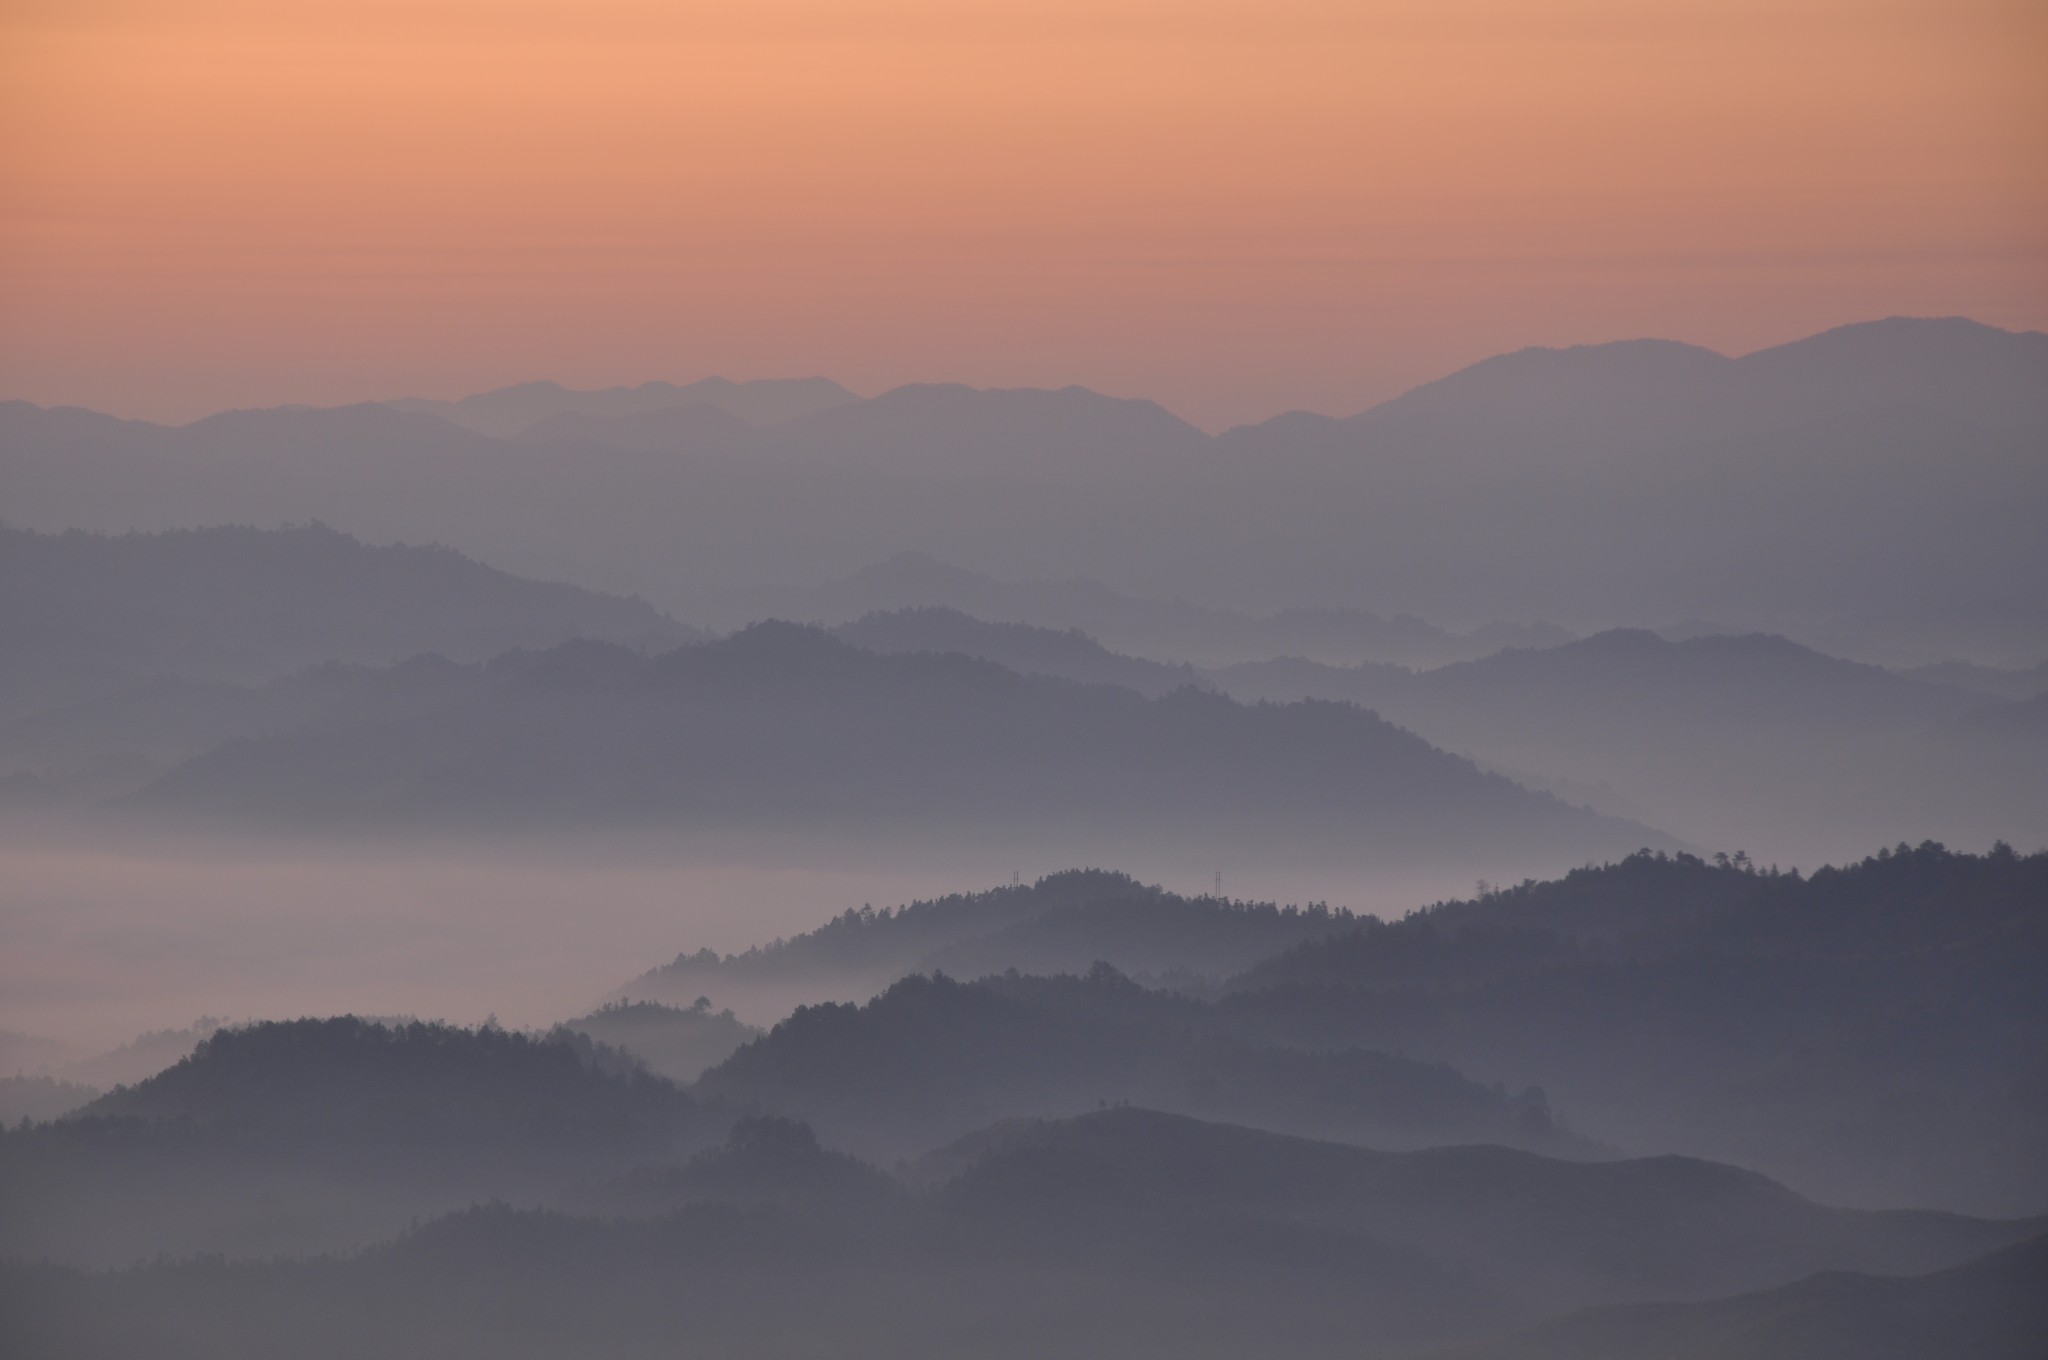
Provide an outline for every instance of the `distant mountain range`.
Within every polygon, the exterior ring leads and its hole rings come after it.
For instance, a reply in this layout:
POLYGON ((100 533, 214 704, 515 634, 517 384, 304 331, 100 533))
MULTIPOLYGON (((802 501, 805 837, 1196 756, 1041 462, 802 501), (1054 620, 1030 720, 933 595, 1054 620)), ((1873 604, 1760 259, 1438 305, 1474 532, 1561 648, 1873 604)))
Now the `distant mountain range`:
MULTIPOLYGON (((969 634, 958 615, 997 625, 1028 625, 1047 633, 1077 631, 1119 652, 1178 665, 1215 665, 1296 655, 1334 664, 1374 662, 1428 667, 1489 654, 1507 647, 1549 645, 1571 640, 1571 633, 1551 625, 1493 623, 1459 634, 1406 614, 1388 619, 1357 608, 1287 609, 1263 615, 1208 607, 1183 601, 1136 598, 1089 579, 1008 581, 949 565, 923 554, 906 551, 813 590, 792 592, 776 606, 792 618, 864 628, 863 637, 891 640, 917 635, 954 644, 940 648, 991 657, 1031 671, 1050 664, 1048 638, 1030 654, 1021 650, 1022 637, 1013 635, 1007 653, 994 631, 969 634), (892 617, 890 625, 862 622, 875 614, 892 617)), ((1118 683, 1133 683, 1127 667, 1118 683)))
MULTIPOLYGON (((1453 620, 1548 619, 1582 633, 1622 622, 1699 617, 1786 633, 1834 652, 1893 663, 2037 664, 2048 621, 2036 582, 2048 575, 2036 510, 2048 497, 2048 337, 1949 320, 1890 319, 1836 330, 1735 360, 1663 341, 1522 352, 1490 360, 1347 420, 1295 415, 1211 437, 1150 404, 1088 393, 911 386, 859 401, 820 385, 741 396, 692 387, 577 395, 539 386, 476 398, 477 423, 517 435, 485 435, 417 405, 231 412, 176 429, 12 402, 0 407, 0 493, 18 525, 122 530, 321 520, 374 539, 444 542, 520 573, 639 594, 687 617, 735 622, 775 609, 794 592, 908 549, 1010 580, 1103 580, 1122 592, 1264 614, 1299 604, 1453 620)), ((1113 647, 1178 660, 1237 660, 1181 646, 1160 654, 1086 618, 1009 617, 1086 628, 1113 647)), ((960 598, 871 600, 856 611, 939 603, 1002 619, 960 598)))
POLYGON ((835 631, 839 637, 876 650, 959 652, 1021 672, 1118 685, 1157 695, 1190 684, 1250 702, 1320 699, 1355 703, 1532 787, 1671 830, 1698 845, 1747 848, 1773 858, 1837 857, 1916 830, 1965 844, 2048 844, 2048 735, 2023 702, 1994 698, 1990 688, 2023 690, 2027 672, 1994 672, 1957 663, 1904 675, 1827 656, 1781 637, 1703 631, 1676 641, 1646 630, 1615 630, 1553 646, 1504 648, 1483 658, 1419 671, 1382 662, 1340 667, 1289 655, 1213 668, 1176 667, 1112 652, 1082 632, 980 622, 950 609, 927 607, 867 616, 835 631))
POLYGON ((1581 802, 1666 827, 1700 845, 1749 849, 1776 859, 1800 853, 1840 857, 1876 840, 1931 836, 1981 846, 2001 837, 2029 847, 2048 842, 2048 747, 2018 731, 2000 751, 1967 736, 2007 706, 1975 689, 1826 656, 1778 636, 1709 635, 1675 643, 1643 630, 1616 630, 1551 648, 1518 648, 1420 673, 1389 666, 1332 667, 1295 658, 1249 663, 1207 672, 1216 686, 1242 700, 1339 699, 1359 703, 1440 745, 1581 802))
POLYGON ((990 623, 949 608, 934 606, 872 613, 832 630, 834 635, 856 647, 883 653, 955 653, 978 657, 1023 674, 1046 675, 1088 684, 1114 684, 1156 698, 1183 687, 1211 688, 1207 680, 1189 663, 1172 664, 1115 653, 1078 629, 1055 630, 1018 623, 990 623))
MULTIPOLYGON (((838 589, 838 599, 951 597, 1004 613, 1093 618, 1159 643, 1170 636, 1224 655, 1249 650, 1263 659, 1207 668, 1117 652, 1078 629, 984 620, 938 604, 860 615, 831 631, 854 648, 902 657, 899 678, 944 668, 943 656, 979 658, 1021 675, 1119 687, 1164 703, 1137 713, 1180 713, 1191 743, 1210 743, 1204 721, 1280 727, 1230 704, 1201 705, 1201 690, 1248 702, 1351 702, 1522 785, 1676 834, 1695 846, 1739 848, 1780 860, 1834 858, 1909 835, 1982 845, 2001 838, 2031 847, 2048 835, 2048 733, 2025 701, 1996 698, 1989 690, 2025 691, 2028 674, 1954 663, 1905 675, 1828 656, 1780 637, 1684 627, 1676 641, 1642 629, 1519 646, 1421 670, 1377 661, 1345 666, 1257 650, 1299 642, 1324 655, 1451 653, 1548 635, 1500 627, 1457 636, 1423 623, 1338 611, 1254 616, 1125 598, 1095 584, 1011 584, 902 556, 838 589)), ((73 806, 127 794, 239 737, 281 738, 310 724, 385 722, 459 699, 467 672, 444 665, 594 638, 656 653, 705 636, 641 602, 502 574, 443 548, 375 547, 319 525, 283 530, 228 528, 115 536, 0 531, 0 799, 11 807, 73 806), (383 678, 336 663, 383 665, 415 657, 383 678)), ((1067 695, 1063 704, 1106 721, 1117 697, 1067 695)), ((652 793, 638 810, 621 803, 599 821, 652 813, 652 793)), ((435 816, 459 821, 471 815, 457 796, 435 816)), ((1317 722, 1371 726, 1371 719, 1323 712, 1317 722)), ((494 668, 498 681, 537 664, 530 659, 494 668)), ((831 616, 830 591, 812 612, 831 616)))
POLYGON ((382 403, 399 412, 431 415, 479 433, 501 437, 528 435, 545 426, 555 433, 608 442, 607 435, 627 439, 620 447, 642 447, 634 432, 647 430, 649 420, 670 417, 696 418, 704 411, 716 412, 747 425, 771 425, 860 400, 855 394, 825 378, 734 381, 714 377, 684 385, 657 381, 629 387, 577 391, 549 381, 528 382, 452 401, 411 398, 382 403))

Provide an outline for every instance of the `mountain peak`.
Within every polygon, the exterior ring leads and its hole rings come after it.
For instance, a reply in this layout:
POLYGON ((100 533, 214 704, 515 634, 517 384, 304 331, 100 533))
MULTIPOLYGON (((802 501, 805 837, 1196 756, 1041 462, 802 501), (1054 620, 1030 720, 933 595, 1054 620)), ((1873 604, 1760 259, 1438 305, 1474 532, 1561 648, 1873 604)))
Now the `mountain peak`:
POLYGON ((1674 398, 1701 402, 1716 394, 1731 372, 1733 361, 1715 351, 1676 341, 1649 338, 1565 347, 1530 347, 1485 359, 1352 417, 1354 423, 1376 424, 1411 419, 1495 420, 1507 413, 1553 419, 1594 410, 1640 407, 1674 398))

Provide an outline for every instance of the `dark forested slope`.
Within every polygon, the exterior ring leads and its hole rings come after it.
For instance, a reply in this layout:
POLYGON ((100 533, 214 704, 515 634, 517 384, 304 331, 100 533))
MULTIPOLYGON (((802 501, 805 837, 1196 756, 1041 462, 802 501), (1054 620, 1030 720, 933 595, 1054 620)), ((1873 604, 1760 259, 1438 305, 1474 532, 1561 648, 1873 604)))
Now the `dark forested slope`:
POLYGON ((390 1026, 342 1017, 220 1029, 183 1061, 133 1086, 119 1088, 58 1121, 0 1133, 0 1252, 118 1263, 160 1251, 222 1250, 237 1253, 318 1249, 387 1237, 412 1217, 494 1197, 527 1198, 702 1146, 723 1128, 682 1091, 587 1041, 542 1040, 491 1028, 473 1030, 415 1023, 390 1026))
POLYGON ((1600 1149, 1555 1125, 1541 1091, 1516 1096, 1472 1082, 1449 1067, 1356 1048, 1293 1050, 1249 1039, 1202 1001, 1144 989, 1104 964, 1084 976, 1041 978, 1007 975, 964 984, 940 976, 907 978, 865 1005, 829 1004, 806 1007, 705 1075, 694 1089, 706 1098, 810 1119, 827 1139, 884 1160, 922 1152, 982 1124, 1019 1115, 1071 1114, 1108 1105, 1133 1104, 1319 1136, 1407 1148, 1445 1142, 1503 1142, 1584 1156, 1600 1149))
POLYGON ((2037 1212, 2048 1206, 2048 1185, 2034 1150, 2048 1133, 2048 1007, 2039 980, 2048 974, 2048 853, 1963 855, 1929 844, 1802 877, 1649 855, 1339 933, 1248 970, 1223 1008, 1290 1044, 1359 1043, 1448 1061, 1473 1074, 1539 1082, 1590 1132, 1632 1147, 1669 1147, 1761 1167, 1823 1197, 1867 1203, 1937 1203, 1989 1212, 2037 1212))
POLYGON ((850 909, 813 931, 737 954, 687 953, 637 979, 624 990, 632 996, 659 994, 678 1000, 765 988, 812 996, 873 991, 911 973, 939 971, 970 978, 1009 970, 1042 975, 1084 972, 1098 960, 1140 977, 1212 978, 1235 973, 1294 944, 1349 926, 1356 919, 1347 911, 1183 897, 1117 872, 1072 869, 1023 884, 881 908, 850 909))

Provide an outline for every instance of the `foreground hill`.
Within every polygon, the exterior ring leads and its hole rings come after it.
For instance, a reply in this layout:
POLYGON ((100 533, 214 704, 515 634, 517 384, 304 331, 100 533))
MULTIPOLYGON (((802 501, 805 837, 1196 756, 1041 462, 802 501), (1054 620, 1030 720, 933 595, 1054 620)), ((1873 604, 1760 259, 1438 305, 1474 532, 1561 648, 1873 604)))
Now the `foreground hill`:
POLYGON ((1652 1355, 1668 1360, 1909 1360, 1964 1354, 1976 1360, 2032 1360, 2048 1332, 2048 1301, 2041 1284, 2048 1276, 2048 1238, 2038 1238, 1957 1267, 1907 1279, 1832 1272, 1777 1289, 1712 1302, 1603 1308, 1568 1317, 1507 1340, 1441 1355, 1437 1360, 1633 1360, 1652 1355))
POLYGON ((400 827, 642 826, 691 829, 797 827, 850 833, 999 826, 1007 844, 1035 830, 1101 836, 1140 832, 1183 839, 1335 846, 1417 861, 1448 852, 1580 857, 1643 845, 1654 833, 1598 817, 1476 769, 1367 713, 1341 704, 1245 705, 1187 689, 1152 701, 1130 691, 1023 676, 963 656, 874 655, 794 625, 760 625, 723 640, 652 657, 588 642, 472 667, 402 668, 358 677, 315 724, 224 746, 187 763, 130 800, 132 809, 251 822, 400 827))
POLYGON ((629 645, 671 647, 699 635, 640 601, 506 574, 442 547, 373 546, 319 524, 279 530, 226 527, 148 534, 43 534, 0 528, 0 718, 84 700, 150 678, 249 683, 270 680, 330 660, 383 665, 425 652, 476 661, 519 647, 548 647, 576 638, 597 638, 629 645))
POLYGON ((1835 1202, 1939 1204, 2001 1214, 2048 1210, 2048 1180, 2035 1150, 2048 1135, 2048 1005, 2038 981, 2048 973, 2048 853, 1963 855, 1929 844, 1802 877, 1651 855, 1442 906, 1390 923, 1364 921, 1248 970, 1220 1008, 1252 1031, 1305 1047, 1350 1042, 1448 1062, 1473 1075, 1539 1082, 1585 1131, 1632 1148, 1669 1148, 1758 1167, 1835 1202))
POLYGON ((101 1097, 55 1122, 0 1133, 0 1253, 119 1263, 161 1251, 255 1253, 325 1249, 386 1237, 414 1217, 493 1197, 526 1198, 691 1150, 716 1137, 723 1126, 678 1089, 588 1041, 540 1040, 491 1028, 472 1030, 417 1023, 387 1026, 351 1018, 261 1024, 218 1030, 185 1059, 155 1076, 101 1097))
POLYGON ((1822 1209, 1746 1172, 1673 1158, 1585 1166, 1484 1147, 1389 1155, 1124 1109, 1066 1121, 999 1126, 952 1150, 941 1183, 913 1195, 782 1120, 742 1120, 724 1149, 617 1183, 606 1194, 642 1194, 642 1207, 602 1221, 493 1205, 427 1223, 385 1246, 340 1259, 232 1265, 199 1261, 96 1274, 16 1264, 0 1267, 0 1335, 22 1353, 80 1356, 451 1355, 636 1357, 673 1354, 679 1337, 720 1355, 1003 1356, 1391 1357, 1499 1331, 1585 1303, 1681 1298, 1828 1269, 1936 1270, 2024 1238, 2039 1225, 1822 1209))
POLYGON ((1025 1237, 1033 1219, 1075 1224, 1161 1210, 1219 1220, 1293 1218, 1449 1261, 1525 1312, 1583 1301, 1707 1296, 1833 1267, 1908 1272, 1950 1265, 2038 1234, 2040 1221, 1997 1221, 1923 1212, 1863 1212, 1819 1206, 1752 1172, 1679 1157, 1571 1162, 1502 1147, 1454 1146, 1398 1153, 1313 1141, 1131 1108, 1061 1120, 1024 1120, 988 1129, 930 1159, 926 1174, 952 1174, 941 1193, 948 1200, 1014 1219, 1025 1237))
POLYGON ((971 978, 1008 970, 1040 975, 1079 974, 1098 961, 1139 977, 1187 981, 1231 975, 1294 945, 1347 927, 1355 920, 1348 911, 1183 897, 1118 873, 1083 869, 1050 875, 1033 883, 910 903, 899 908, 848 910, 814 931, 736 954, 686 953, 635 980, 623 991, 634 996, 663 995, 680 1001, 707 994, 761 993, 807 999, 836 995, 868 995, 909 974, 938 971, 971 978))

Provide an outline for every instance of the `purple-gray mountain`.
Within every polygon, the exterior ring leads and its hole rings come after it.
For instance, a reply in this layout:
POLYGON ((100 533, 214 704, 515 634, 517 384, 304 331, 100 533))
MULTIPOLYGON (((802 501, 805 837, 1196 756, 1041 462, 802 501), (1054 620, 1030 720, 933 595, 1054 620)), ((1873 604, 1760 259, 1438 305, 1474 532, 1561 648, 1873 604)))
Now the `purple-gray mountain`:
POLYGON ((794 591, 910 549, 1004 578, 1099 578, 1128 593, 1264 611, 1305 604, 1409 613, 1447 622, 1545 618, 1576 630, 1698 617, 1775 630, 1874 661, 2036 661, 2048 609, 2034 583, 2048 577, 2048 542, 2036 525, 2048 492, 2048 337, 1961 321, 1896 319, 1843 328, 1735 360, 1676 343, 1646 341, 1500 356, 1345 421, 1295 414, 1212 438, 1154 405, 1080 391, 991 391, 913 385, 861 402, 820 387, 755 396, 669 387, 633 400, 531 387, 471 400, 504 439, 451 423, 420 404, 231 412, 176 429, 18 403, 0 408, 0 497, 19 526, 121 529, 320 520, 369 538, 441 542, 521 573, 642 595, 685 618, 739 623, 794 591), (645 425, 674 412, 672 439, 645 425))

